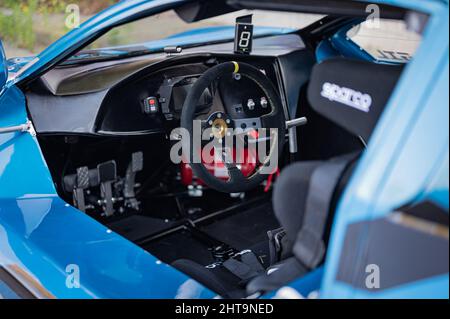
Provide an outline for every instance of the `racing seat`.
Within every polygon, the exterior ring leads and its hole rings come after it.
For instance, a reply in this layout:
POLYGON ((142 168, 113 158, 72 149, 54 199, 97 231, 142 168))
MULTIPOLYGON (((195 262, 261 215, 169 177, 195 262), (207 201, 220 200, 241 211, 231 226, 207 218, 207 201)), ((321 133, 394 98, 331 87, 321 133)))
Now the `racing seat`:
MULTIPOLYGON (((334 212, 337 203, 356 165, 361 152, 354 152, 323 161, 297 162, 285 168, 278 179, 273 194, 273 205, 275 214, 284 230, 285 235, 282 242, 283 258, 262 272, 253 264, 242 265, 239 270, 247 270, 243 281, 240 274, 220 266, 210 270, 190 260, 176 260, 174 266, 223 296, 235 298, 274 290, 303 275, 320 265, 325 256, 328 231, 330 227, 330 213, 334 212)), ((337 58, 328 60, 314 66, 312 72, 307 94, 309 103, 314 110, 367 142, 401 74, 402 67, 395 65, 383 65, 362 61, 337 58)))

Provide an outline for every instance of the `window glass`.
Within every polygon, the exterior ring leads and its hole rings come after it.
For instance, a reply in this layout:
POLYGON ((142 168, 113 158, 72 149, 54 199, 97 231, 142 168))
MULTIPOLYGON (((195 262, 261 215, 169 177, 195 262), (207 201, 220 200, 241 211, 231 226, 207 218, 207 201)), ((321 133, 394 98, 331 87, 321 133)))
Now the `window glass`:
POLYGON ((120 0, 12 0, 0 0, 0 38, 4 46, 7 58, 18 57, 32 56, 36 55, 70 30, 76 20, 83 22, 92 16, 110 5, 120 0), (79 19, 73 19, 76 14, 79 19))
MULTIPOLYGON (((34 56, 38 54, 47 47, 73 28, 74 21, 84 22, 100 11, 120 1, 118 0, 0 0, 0 38, 4 46, 7 58, 17 57, 34 56), (79 17, 74 20, 75 16, 79 17)), ((135 44, 163 39, 180 33, 199 28, 229 26, 234 24, 235 17, 250 12, 242 11, 190 24, 184 23, 172 10, 160 14, 115 28, 93 43, 89 48, 94 49, 115 46, 135 44)), ((255 12, 254 20, 256 25, 273 27, 299 29, 321 18, 319 15, 273 12, 255 12)))
POLYGON ((350 39, 379 61, 392 62, 408 62, 414 55, 418 47, 421 40, 421 36, 415 32, 407 30, 405 21, 380 19, 379 22, 371 20, 366 21, 351 29, 347 34, 350 39))
MULTIPOLYGON (((248 14, 253 14, 253 23, 257 29, 270 33, 270 27, 274 33, 283 32, 287 32, 300 29, 322 18, 322 15, 281 12, 275 12, 255 10, 243 10, 192 23, 185 23, 175 12, 171 10, 121 26, 115 28, 91 44, 87 49, 95 49, 115 46, 141 44, 172 37, 181 33, 196 30, 203 30, 208 28, 212 31, 216 30, 223 35, 228 33, 222 27, 234 27, 236 18, 248 14)), ((200 33, 192 33, 193 37, 192 40, 198 42, 203 38, 200 33)), ((234 29, 228 28, 229 34, 234 34, 234 29)))

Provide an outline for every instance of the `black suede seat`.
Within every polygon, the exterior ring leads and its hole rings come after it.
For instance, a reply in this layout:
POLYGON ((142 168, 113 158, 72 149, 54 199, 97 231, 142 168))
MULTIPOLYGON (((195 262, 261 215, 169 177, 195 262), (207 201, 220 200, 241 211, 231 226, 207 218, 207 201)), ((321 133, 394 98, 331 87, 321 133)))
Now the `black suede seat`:
MULTIPOLYGON (((273 198, 275 214, 286 231, 287 245, 293 256, 273 267, 274 271, 269 272, 254 279, 247 286, 247 294, 261 293, 273 290, 303 275, 320 264, 323 260, 324 250, 319 246, 315 246, 308 235, 308 231, 304 232, 302 228, 307 214, 318 213, 317 220, 328 218, 327 225, 322 234, 323 245, 327 246, 328 236, 332 219, 332 214, 341 195, 353 172, 359 153, 344 155, 334 160, 341 161, 346 166, 336 182, 336 176, 330 179, 328 183, 336 183, 333 192, 328 194, 328 198, 322 198, 324 203, 328 201, 327 212, 315 212, 310 210, 318 206, 306 204, 310 198, 314 201, 311 191, 320 193, 320 189, 307 187, 312 183, 311 179, 315 171, 319 169, 331 161, 320 161, 295 163, 284 169, 276 185, 273 198), (308 252, 308 246, 314 250, 308 252)), ((308 101, 314 110, 363 140, 368 141, 403 70, 403 66, 377 64, 364 61, 337 58, 328 60, 314 66, 307 92, 308 101)), ((328 182, 325 175, 322 179, 324 185, 328 182)), ((333 173, 331 168, 328 173, 333 173)))
MULTIPOLYGON (((300 277, 320 265, 324 259, 332 217, 339 199, 353 172, 361 152, 357 152, 319 161, 298 162, 284 168, 276 183, 273 195, 273 205, 275 214, 285 232, 285 238, 282 249, 289 254, 284 254, 282 259, 247 282, 245 291, 240 280, 221 265, 212 271, 196 263, 183 260, 174 262, 174 266, 223 296, 234 298, 272 291, 300 277)), ((382 65, 369 62, 337 58, 328 60, 314 66, 307 94, 308 102, 314 110, 365 141, 369 140, 379 118, 401 74, 402 67, 393 65, 382 65)))
MULTIPOLYGON (((280 287, 308 273, 312 268, 302 263, 302 252, 298 253, 298 247, 296 247, 300 240, 299 234, 304 224, 307 207, 307 202, 311 195, 310 181, 314 171, 328 161, 312 161, 310 162, 301 162, 293 164, 284 169, 278 180, 273 193, 273 203, 276 216, 286 232, 286 238, 283 249, 291 251, 291 256, 270 267, 266 273, 259 276, 249 282, 247 286, 247 294, 250 295, 257 293, 262 293, 271 291, 280 287)), ((333 188, 332 195, 328 200, 329 202, 326 221, 322 239, 324 243, 327 243, 330 226, 337 201, 345 188, 352 174, 357 162, 359 156, 359 152, 354 153, 332 159, 332 160, 342 162, 345 168, 339 175, 337 183, 333 188)), ((318 265, 322 262, 323 256, 321 256, 318 265)))
MULTIPOLYGON (((275 214, 278 219, 285 230, 287 239, 286 244, 286 248, 292 251, 293 246, 296 240, 297 235, 300 230, 303 223, 304 211, 308 193, 308 188, 311 176, 315 169, 324 163, 323 161, 313 161, 309 162, 300 162, 292 164, 284 169, 279 178, 273 192, 273 203, 275 214)), ((342 160, 347 162, 346 168, 342 174, 334 191, 333 196, 330 200, 330 213, 335 210, 336 203, 348 182, 356 165, 359 152, 355 152, 353 156, 345 155, 346 158, 342 157, 342 160)))
MULTIPOLYGON (((324 249, 311 243, 311 238, 302 234, 302 229, 307 214, 321 213, 317 216, 318 223, 322 218, 327 218, 327 225, 322 234, 323 245, 327 246, 328 236, 334 210, 339 199, 355 168, 359 153, 344 155, 334 160, 341 161, 346 166, 336 182, 336 176, 327 182, 335 184, 333 192, 328 194, 328 198, 323 198, 324 203, 328 201, 327 212, 315 212, 310 210, 316 206, 307 204, 309 198, 314 198, 310 192, 320 192, 321 189, 308 187, 312 183, 311 179, 315 171, 319 169, 331 161, 319 161, 295 163, 284 169, 276 185, 273 197, 274 211, 281 224, 286 231, 287 242, 286 247, 292 251, 292 256, 280 263, 273 266, 273 270, 254 279, 247 286, 247 294, 262 293, 276 289, 305 274, 323 261, 324 249), (308 251, 308 246, 312 247, 315 251, 308 251), (305 265, 304 261, 311 265, 305 265)), ((367 142, 370 138, 381 114, 401 74, 403 66, 397 65, 383 65, 363 61, 337 58, 328 60, 314 66, 308 88, 307 95, 309 103, 314 110, 363 140, 367 142)), ((326 184, 326 177, 321 179, 326 184)))

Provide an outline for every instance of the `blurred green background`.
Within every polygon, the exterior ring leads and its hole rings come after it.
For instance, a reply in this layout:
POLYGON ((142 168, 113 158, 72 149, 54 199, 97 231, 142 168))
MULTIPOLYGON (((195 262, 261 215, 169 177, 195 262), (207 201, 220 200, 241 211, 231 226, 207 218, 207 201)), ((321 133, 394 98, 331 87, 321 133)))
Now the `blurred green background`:
MULTIPOLYGON (((30 56, 35 56, 70 30, 65 24, 72 12, 66 13, 68 5, 78 5, 81 23, 93 15, 120 0, 0 0, 0 36, 6 52, 7 58, 30 56)), ((228 25, 233 26, 237 16, 249 14, 248 10, 243 10, 189 24, 180 19, 173 10, 165 12, 114 28, 91 44, 87 48, 92 49, 122 45, 143 43, 167 37, 181 32, 199 28, 228 25)), ((321 18, 321 15, 280 12, 272 12, 253 10, 253 23, 258 26, 273 26, 297 29, 304 27, 321 18)))
POLYGON ((119 0, 15 0, 0 0, 0 37, 4 45, 8 57, 33 55, 38 53, 61 36, 69 31, 65 24, 67 16, 66 9, 68 4, 76 4, 80 7, 81 21, 85 20, 90 16, 118 1, 119 0))

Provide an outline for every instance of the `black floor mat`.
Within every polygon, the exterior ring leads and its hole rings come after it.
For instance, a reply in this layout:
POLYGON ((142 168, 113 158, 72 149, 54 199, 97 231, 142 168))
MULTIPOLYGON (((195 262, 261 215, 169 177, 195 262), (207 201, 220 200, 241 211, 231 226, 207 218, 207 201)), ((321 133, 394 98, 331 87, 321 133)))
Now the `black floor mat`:
MULTIPOLYGON (((257 255, 262 263, 266 266, 269 259, 267 231, 278 228, 279 224, 273 213, 272 207, 270 202, 259 204, 254 207, 226 216, 212 220, 205 221, 203 224, 197 225, 197 229, 213 238, 238 250, 250 249, 257 255)), ((208 243, 203 241, 196 236, 188 229, 183 229, 150 242, 140 245, 145 249, 165 262, 169 264, 178 259, 189 259, 203 265, 207 265, 216 261, 213 257, 208 243)))
POLYGON ((214 261, 212 254, 208 249, 209 247, 204 243, 195 238, 189 230, 180 230, 180 231, 170 234, 159 239, 143 245, 143 248, 159 258, 164 262, 170 264, 176 260, 181 259, 187 259, 195 261, 202 265, 207 265, 213 263, 214 261))
POLYGON ((108 224, 108 227, 119 234, 132 241, 137 241, 141 239, 151 235, 153 233, 157 233, 168 229, 176 226, 177 222, 165 221, 160 219, 137 215, 133 215, 114 222, 108 224))
MULTIPOLYGON (((244 209, 228 214, 220 215, 216 218, 208 219, 200 223, 196 221, 195 226, 190 226, 141 245, 146 250, 167 264, 172 264, 175 260, 186 259, 203 266, 210 265, 217 262, 210 249, 217 246, 209 246, 216 245, 216 241, 223 243, 239 251, 249 249, 257 256, 266 269, 269 265, 269 248, 267 231, 279 228, 279 224, 273 213, 271 202, 259 203, 253 207, 244 209)), ((241 285, 240 280, 224 268, 220 267, 212 271, 211 276, 215 273, 214 277, 218 280, 224 280, 231 291, 241 291, 244 297, 245 291, 241 285)), ((206 285, 210 284, 204 277, 193 277, 206 285)), ((193 276, 188 270, 186 273, 193 276)))
POLYGON ((268 202, 240 212, 213 222, 207 225, 199 226, 200 230, 204 231, 211 236, 227 244, 236 249, 240 250, 249 249, 254 246, 257 246, 261 243, 268 242, 267 231, 275 229, 280 227, 278 222, 274 215, 271 203, 268 202))
POLYGON ((248 249, 254 252, 258 257, 264 266, 269 266, 270 258, 267 231, 279 228, 279 224, 273 213, 271 202, 267 202, 237 213, 231 216, 226 217, 203 226, 199 228, 206 233, 220 241, 225 243, 238 250, 244 250, 248 249))

